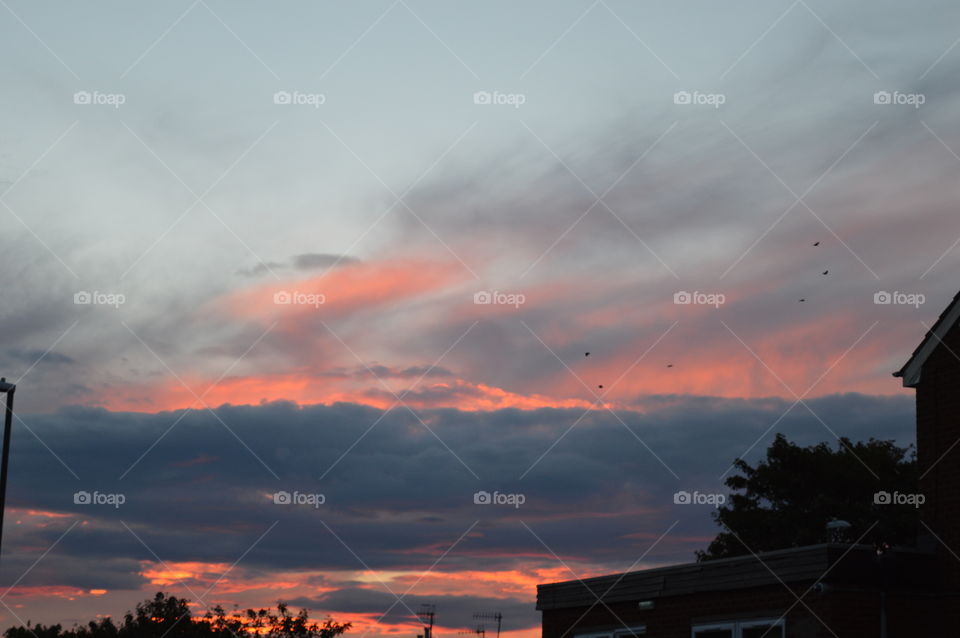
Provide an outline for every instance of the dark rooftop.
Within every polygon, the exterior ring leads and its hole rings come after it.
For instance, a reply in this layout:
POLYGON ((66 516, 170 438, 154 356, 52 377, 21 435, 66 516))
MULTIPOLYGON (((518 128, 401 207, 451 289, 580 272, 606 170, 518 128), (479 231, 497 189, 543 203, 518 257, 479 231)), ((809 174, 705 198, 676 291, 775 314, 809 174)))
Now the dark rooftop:
POLYGON ((537 610, 590 606, 600 597, 605 603, 638 601, 708 591, 720 591, 787 583, 816 582, 820 580, 834 586, 876 589, 886 576, 899 587, 923 587, 929 584, 929 575, 934 559, 933 553, 907 548, 889 550, 879 558, 873 546, 829 543, 767 552, 760 554, 677 565, 538 586, 537 610))

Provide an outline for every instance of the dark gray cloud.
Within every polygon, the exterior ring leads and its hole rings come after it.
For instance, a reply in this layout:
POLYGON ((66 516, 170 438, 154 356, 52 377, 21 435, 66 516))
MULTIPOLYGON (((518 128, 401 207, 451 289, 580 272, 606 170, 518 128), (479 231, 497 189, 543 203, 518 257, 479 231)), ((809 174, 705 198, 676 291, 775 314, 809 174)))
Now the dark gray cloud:
POLYGON ((357 258, 344 255, 340 255, 323 253, 304 253, 292 257, 292 264, 295 269, 308 271, 311 270, 326 269, 335 265, 346 265, 358 262, 357 258))
MULTIPOLYGON (((95 556, 73 555, 67 545, 66 551, 58 551, 54 560, 37 562, 38 554, 25 552, 6 556, 5 567, 13 576, 4 579, 5 587, 9 587, 20 574, 28 574, 21 582, 26 586, 33 585, 52 585, 82 589, 137 590, 148 584, 148 579, 140 574, 142 566, 138 560, 123 555, 111 556, 107 555, 95 556)), ((55 536, 50 542, 56 540, 55 536)))
MULTIPOLYGON (((774 436, 766 430, 786 412, 775 429, 804 444, 833 439, 829 431, 804 408, 779 399, 751 400, 664 396, 645 399, 644 411, 594 412, 555 409, 467 412, 450 409, 418 411, 423 424, 410 411, 399 407, 389 412, 349 404, 299 407, 289 403, 217 408, 216 417, 205 411, 141 414, 72 407, 50 415, 28 415, 14 433, 8 507, 68 514, 41 528, 16 526, 4 540, 10 560, 19 565, 34 556, 36 546, 50 546, 74 520, 84 520, 51 552, 51 563, 63 569, 32 571, 23 584, 90 583, 101 570, 85 570, 89 561, 101 561, 117 573, 103 578, 114 587, 138 583, 133 561, 195 561, 233 563, 276 520, 278 524, 243 561, 244 568, 260 570, 338 570, 359 568, 357 558, 332 535, 331 529, 370 567, 387 570, 424 570, 474 523, 477 527, 435 568, 440 571, 470 569, 508 569, 523 561, 556 567, 524 523, 564 560, 622 569, 676 519, 681 524, 649 559, 654 562, 685 561, 714 531, 708 510, 673 505, 672 494, 678 490, 723 491, 720 478, 737 456, 757 457, 774 436), (474 493, 482 491, 525 495, 521 507, 474 504, 474 493), (272 494, 281 491, 326 497, 322 506, 274 504, 272 494), (125 495, 123 505, 73 504, 77 492, 125 495), (147 544, 148 550, 123 525, 129 526, 147 544)), ((913 407, 911 399, 837 395, 810 400, 810 408, 837 433, 859 440, 872 436, 908 443, 913 439, 913 407)))
POLYGON ((377 363, 366 368, 362 368, 355 370, 354 375, 360 377, 365 377, 374 376, 382 378, 397 378, 412 379, 436 377, 450 377, 455 375, 452 371, 439 365, 430 366, 424 365, 409 366, 401 368, 384 366, 377 363))
POLYGON ((9 357, 19 362, 25 362, 31 364, 41 365, 45 364, 49 365, 66 364, 75 363, 74 359, 64 354, 52 351, 32 350, 25 351, 17 349, 13 349, 6 351, 9 357))
POLYGON ((304 271, 325 270, 335 266, 344 266, 361 261, 352 256, 324 253, 303 253, 292 256, 288 261, 280 262, 271 261, 260 262, 249 268, 238 270, 237 274, 247 277, 256 277, 271 273, 283 272, 292 269, 298 271, 304 271))

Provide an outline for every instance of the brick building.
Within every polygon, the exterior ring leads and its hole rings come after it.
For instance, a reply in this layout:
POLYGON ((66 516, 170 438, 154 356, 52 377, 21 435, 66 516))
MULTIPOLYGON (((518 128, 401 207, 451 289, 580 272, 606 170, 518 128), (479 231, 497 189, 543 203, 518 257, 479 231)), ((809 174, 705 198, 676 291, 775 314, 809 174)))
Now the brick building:
POLYGON ((960 324, 960 296, 959 292, 900 370, 893 374, 907 387, 916 389, 917 423, 917 452, 920 474, 920 491, 926 498, 921 510, 922 534, 915 548, 895 548, 878 555, 872 546, 831 543, 773 551, 755 555, 672 566, 538 586, 537 608, 542 611, 542 638, 763 638, 860 638, 872 635, 883 638, 960 637, 960 324))

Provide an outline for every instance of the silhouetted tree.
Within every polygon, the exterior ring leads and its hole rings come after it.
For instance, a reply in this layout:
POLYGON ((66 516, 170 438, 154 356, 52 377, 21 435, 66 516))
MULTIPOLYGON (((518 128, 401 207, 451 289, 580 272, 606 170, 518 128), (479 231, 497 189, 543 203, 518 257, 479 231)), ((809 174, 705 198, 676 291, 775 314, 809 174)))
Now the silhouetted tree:
POLYGON ((59 624, 47 626, 40 624, 33 626, 28 622, 26 626, 16 627, 9 628, 4 634, 6 638, 56 638, 67 635, 67 633, 62 632, 62 628, 59 624))
POLYGON ((266 609, 238 611, 229 614, 219 605, 200 618, 192 617, 188 599, 157 593, 153 598, 137 604, 135 612, 128 612, 119 627, 108 617, 66 630, 60 625, 44 625, 12 627, 4 631, 5 638, 242 638, 253 636, 271 638, 335 638, 351 628, 351 623, 339 623, 328 617, 320 624, 310 620, 307 610, 301 609, 295 616, 284 602, 277 602, 276 612, 266 609))
POLYGON ((158 592, 153 599, 136 604, 136 614, 127 613, 123 624, 119 629, 119 638, 159 638, 163 636, 200 636, 192 625, 190 608, 186 599, 168 595, 158 592))
POLYGON ((738 472, 724 482, 732 491, 727 503, 716 510, 713 518, 723 529, 704 551, 696 552, 698 561, 827 542, 826 524, 835 518, 851 523, 844 541, 894 545, 909 545, 915 542, 919 521, 919 509, 913 505, 876 504, 874 495, 879 492, 910 494, 917 493, 918 473, 914 447, 899 447, 894 442, 873 439, 855 443, 842 437, 835 451, 826 443, 801 448, 779 433, 755 468, 740 458, 733 463, 738 472))

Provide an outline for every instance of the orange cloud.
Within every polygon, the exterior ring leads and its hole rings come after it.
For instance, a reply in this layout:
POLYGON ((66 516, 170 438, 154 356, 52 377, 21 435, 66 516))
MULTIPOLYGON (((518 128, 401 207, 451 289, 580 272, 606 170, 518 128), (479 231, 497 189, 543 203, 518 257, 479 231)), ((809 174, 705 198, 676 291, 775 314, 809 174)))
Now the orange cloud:
POLYGON ((846 391, 893 395, 900 390, 877 364, 889 358, 888 344, 873 334, 846 352, 865 328, 862 316, 840 308, 814 318, 773 324, 755 316, 737 317, 729 308, 746 303, 776 282, 751 282, 758 290, 727 289, 724 308, 675 305, 672 296, 657 294, 639 302, 622 294, 626 284, 615 276, 600 282, 576 278, 532 285, 522 291, 527 300, 520 310, 506 305, 475 305, 464 287, 464 271, 458 263, 398 258, 390 261, 351 263, 318 276, 256 285, 218 298, 202 311, 213 321, 227 325, 238 319, 270 334, 226 379, 218 380, 227 364, 194 357, 188 374, 180 374, 188 389, 171 375, 159 383, 130 384, 120 381, 90 403, 116 410, 153 411, 286 400, 302 405, 350 402, 384 409, 396 403, 393 394, 409 391, 412 379, 387 375, 383 380, 353 372, 381 357, 390 357, 397 368, 424 364, 422 356, 410 361, 410 341, 428 339, 438 321, 449 325, 494 319, 534 308, 556 318, 537 328, 538 336, 556 353, 597 334, 609 349, 592 348, 592 357, 569 362, 579 379, 544 353, 548 366, 517 381, 481 377, 459 358, 457 376, 427 378, 403 398, 413 408, 453 407, 466 410, 535 409, 544 407, 589 409, 599 394, 607 406, 637 409, 642 396, 683 394, 732 398, 793 397, 777 377, 801 394, 836 362, 810 396, 846 391), (438 318, 433 301, 450 299, 450 294, 463 295, 461 302, 445 305, 446 313, 438 318), (656 345, 652 345, 675 320, 678 325, 656 345), (293 303, 311 299, 323 299, 323 304, 293 303), (623 333, 623 325, 636 325, 636 331, 623 333), (760 361, 736 339, 741 336, 760 361), (734 337, 721 322, 721 318, 738 334, 734 337), (607 334, 624 334, 614 343, 607 334))
POLYGON ((19 598, 37 597, 41 598, 58 598, 66 600, 73 600, 88 594, 84 590, 73 587, 53 585, 45 586, 18 586, 11 589, 4 595, 19 598))
POLYGON ((347 264, 317 276, 291 281, 270 282, 253 288, 232 293, 214 303, 215 311, 225 310, 232 317, 279 318, 320 313, 324 316, 341 316, 365 310, 372 310, 388 304, 395 306, 400 302, 443 290, 464 279, 465 271, 456 263, 409 259, 384 262, 358 262, 347 264))
POLYGON ((184 584, 191 586, 214 587, 213 593, 219 596, 262 590, 268 592, 291 589, 302 586, 299 576, 291 574, 273 574, 261 576, 254 576, 248 573, 239 572, 230 565, 222 563, 186 562, 158 563, 143 561, 141 574, 152 586, 167 587, 177 587, 184 584))
MULTIPOLYGON (((854 346, 867 327, 853 315, 839 313, 759 333, 728 318, 729 332, 717 318, 700 316, 696 322, 681 322, 655 346, 650 348, 670 323, 664 323, 661 330, 646 330, 630 342, 618 346, 614 353, 595 352, 574 368, 579 380, 560 364, 540 380, 536 391, 548 396, 589 396, 584 384, 603 383, 611 403, 632 403, 639 397, 650 395, 695 395, 731 398, 792 397, 791 391, 801 395, 820 379, 811 392, 811 398, 840 391, 891 394, 900 390, 889 378, 889 370, 877 370, 877 362, 887 357, 889 345, 876 334, 869 334, 854 346)), ((557 349, 566 337, 558 333, 545 342, 557 349)))
POLYGON ((27 509, 25 510, 14 508, 9 509, 9 515, 14 517, 16 525, 26 525, 38 528, 44 528, 51 525, 55 525, 58 519, 69 518, 73 518, 73 514, 39 510, 27 509))
POLYGON ((161 564, 149 562, 143 562, 144 567, 140 573, 145 578, 153 585, 168 586, 185 582, 214 582, 219 575, 227 571, 231 567, 227 564, 192 562, 185 562, 161 564))
MULTIPOLYGON (((138 411, 149 405, 150 411, 213 407, 225 404, 250 405, 287 399, 301 405, 349 402, 385 409, 394 405, 396 398, 375 380, 338 379, 295 374, 280 374, 257 377, 235 377, 223 379, 208 390, 204 389, 212 380, 191 379, 185 381, 190 387, 190 391, 176 379, 154 386, 132 386, 115 388, 100 404, 108 409, 138 411), (199 402, 194 394, 203 397, 199 402)), ((493 410, 505 408, 534 409, 545 407, 574 407, 586 409, 593 405, 590 401, 578 398, 559 398, 541 394, 522 394, 483 384, 476 384, 460 379, 418 386, 409 394, 403 396, 404 386, 393 389, 412 408, 452 407, 467 410, 493 410)))
POLYGON ((390 581, 391 587, 396 583, 403 586, 400 591, 415 585, 418 595, 465 595, 494 598, 530 598, 536 590, 536 584, 572 578, 569 571, 565 567, 549 568, 541 568, 530 566, 507 570, 488 571, 468 570, 453 572, 431 572, 427 575, 410 573, 397 576, 390 581))

